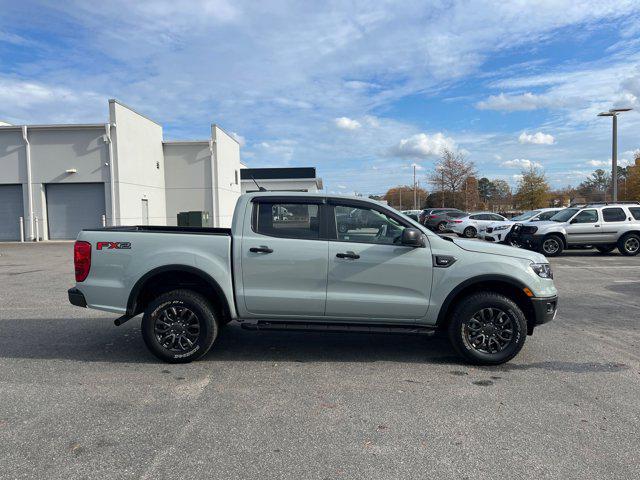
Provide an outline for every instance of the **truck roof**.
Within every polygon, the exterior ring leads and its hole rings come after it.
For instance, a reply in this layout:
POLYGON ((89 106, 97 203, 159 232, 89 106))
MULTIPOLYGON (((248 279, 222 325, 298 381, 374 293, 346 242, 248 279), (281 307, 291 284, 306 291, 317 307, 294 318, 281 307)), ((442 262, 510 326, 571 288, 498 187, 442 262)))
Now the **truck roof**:
POLYGON ((279 191, 259 191, 257 192, 244 193, 242 196, 249 199, 257 197, 266 197, 270 196, 277 197, 293 197, 300 198, 298 197, 321 198, 331 198, 361 201, 367 201, 390 207, 386 204, 367 197, 360 197, 352 195, 348 195, 330 194, 319 192, 318 193, 312 192, 279 191))

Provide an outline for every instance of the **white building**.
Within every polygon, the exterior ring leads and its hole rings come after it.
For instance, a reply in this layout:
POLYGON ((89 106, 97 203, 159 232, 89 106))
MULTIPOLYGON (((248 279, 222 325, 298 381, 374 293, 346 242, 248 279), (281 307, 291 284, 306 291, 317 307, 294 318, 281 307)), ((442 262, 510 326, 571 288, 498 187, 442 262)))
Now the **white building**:
POLYGON ((18 125, 0 124, 0 240, 20 240, 20 217, 25 225, 22 232, 26 240, 41 239, 74 239, 80 229, 111 225, 130 225, 141 224, 176 225, 178 211, 208 211, 215 226, 228 227, 240 192, 240 154, 238 142, 216 125, 211 125, 211 138, 200 141, 165 142, 161 125, 115 100, 109 100, 109 119, 106 123, 66 125, 18 125))
POLYGON ((323 188, 322 179, 316 177, 316 169, 313 167, 288 167, 286 168, 243 168, 240 173, 241 175, 241 185, 242 193, 253 192, 258 191, 258 186, 270 191, 284 191, 317 192, 323 188))

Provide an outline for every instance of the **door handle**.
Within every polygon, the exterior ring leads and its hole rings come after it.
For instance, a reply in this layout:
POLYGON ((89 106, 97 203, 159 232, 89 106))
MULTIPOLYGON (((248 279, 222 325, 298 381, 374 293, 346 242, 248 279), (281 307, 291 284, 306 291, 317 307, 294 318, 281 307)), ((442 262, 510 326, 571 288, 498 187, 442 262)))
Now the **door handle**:
POLYGON ((597 225, 593 225, 595 226, 593 227, 600 228, 600 225, 596 224, 597 225))
POLYGON ((343 258, 355 259, 359 259, 360 257, 361 256, 352 251, 348 251, 345 253, 337 253, 336 256, 338 258, 345 259, 343 258))
POLYGON ((272 249, 267 246, 261 246, 259 247, 251 247, 249 250, 250 252, 255 253, 263 253, 268 254, 273 252, 273 249, 272 249))

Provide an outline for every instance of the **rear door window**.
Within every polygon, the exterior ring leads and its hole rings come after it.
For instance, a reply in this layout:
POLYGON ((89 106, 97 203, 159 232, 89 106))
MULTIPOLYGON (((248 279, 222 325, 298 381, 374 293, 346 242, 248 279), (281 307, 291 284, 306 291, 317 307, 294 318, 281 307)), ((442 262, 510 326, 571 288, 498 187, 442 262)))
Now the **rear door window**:
POLYGON ((640 207, 630 207, 629 210, 630 212, 636 220, 640 220, 640 207))
POLYGON ((320 239, 319 205, 315 204, 306 204, 262 202, 254 205, 257 210, 255 225, 255 232, 265 235, 279 237, 305 239, 320 239))
POLYGON ((623 209, 618 207, 613 208, 605 208, 602 210, 603 218, 605 222, 615 222, 622 221, 626 220, 626 215, 623 209))

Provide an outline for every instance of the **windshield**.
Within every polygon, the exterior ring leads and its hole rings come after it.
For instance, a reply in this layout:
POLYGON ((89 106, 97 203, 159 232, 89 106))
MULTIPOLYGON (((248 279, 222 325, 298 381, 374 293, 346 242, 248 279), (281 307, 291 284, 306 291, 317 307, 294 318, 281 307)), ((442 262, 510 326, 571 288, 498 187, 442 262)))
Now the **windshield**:
POLYGON ((517 216, 512 217, 511 220, 519 221, 526 220, 534 216, 540 212, 539 210, 534 210, 530 211, 527 211, 517 216))
POLYGON ((559 222, 565 222, 569 220, 574 215, 580 210, 576 208, 568 208, 563 210, 562 210, 549 219, 552 221, 559 222))

